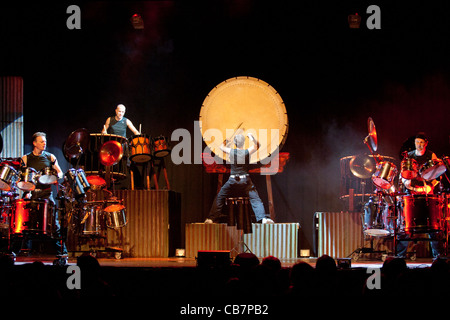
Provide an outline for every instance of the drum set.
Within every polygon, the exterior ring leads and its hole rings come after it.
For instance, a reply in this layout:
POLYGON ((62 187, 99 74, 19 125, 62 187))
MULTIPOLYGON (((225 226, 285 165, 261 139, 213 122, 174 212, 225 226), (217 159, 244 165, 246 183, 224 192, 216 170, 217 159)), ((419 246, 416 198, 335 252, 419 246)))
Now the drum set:
POLYGON ((450 193, 444 191, 444 188, 435 188, 434 192, 430 194, 431 187, 425 187, 430 184, 437 185, 445 173, 450 170, 450 159, 446 157, 429 161, 419 166, 416 160, 408 157, 408 153, 404 151, 399 170, 391 157, 386 157, 374 154, 377 149, 377 139, 375 125, 370 117, 368 123, 369 135, 363 140, 371 151, 372 156, 355 156, 350 159, 349 167, 353 175, 363 180, 370 179, 374 187, 374 193, 369 193, 369 200, 364 203, 364 187, 362 192, 363 198, 363 212, 361 218, 363 235, 371 241, 371 248, 365 252, 372 252, 373 239, 382 237, 393 240, 394 249, 396 253, 396 241, 400 239, 409 241, 428 240, 421 235, 439 234, 444 241, 444 249, 447 254, 448 240, 448 223, 450 219, 450 193), (424 181, 424 187, 420 188, 403 185, 402 178, 407 180, 419 178, 424 181))

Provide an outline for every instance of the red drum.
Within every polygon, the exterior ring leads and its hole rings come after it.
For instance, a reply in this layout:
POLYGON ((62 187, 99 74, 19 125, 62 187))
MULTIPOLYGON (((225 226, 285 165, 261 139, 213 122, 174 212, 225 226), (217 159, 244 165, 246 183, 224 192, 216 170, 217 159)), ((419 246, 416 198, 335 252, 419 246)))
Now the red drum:
MULTIPOLYGON (((106 174, 106 167, 102 164, 99 156, 100 150, 102 146, 105 142, 111 141, 115 141, 119 142, 122 146, 124 151, 125 150, 129 149, 124 146, 127 146, 127 139, 124 137, 118 135, 108 134, 91 133, 90 136, 89 146, 85 153, 82 156, 80 160, 80 165, 84 167, 85 175, 93 175, 102 176, 106 174)), ((125 151, 124 152, 124 156, 119 160, 117 164, 110 167, 110 172, 113 177, 117 179, 121 179, 126 177, 127 167, 127 155, 125 151)))
POLYGON ((372 180, 374 184, 378 187, 382 189, 390 189, 393 185, 393 181, 395 177, 397 174, 397 169, 394 163, 390 162, 380 162, 377 166, 377 168, 376 172, 372 175, 372 180))
POLYGON ((149 136, 145 134, 140 134, 142 135, 136 135, 131 138, 130 139, 130 160, 134 162, 140 163, 144 163, 150 161, 152 156, 151 155, 150 138, 149 136))
POLYGON ((405 179, 413 179, 417 177, 418 173, 418 165, 417 160, 409 158, 405 158, 401 163, 401 176, 405 179))
POLYGON ((158 137, 153 139, 153 141, 154 153, 155 157, 161 158, 167 156, 170 152, 170 150, 168 146, 168 143, 165 137, 161 136, 158 137))
POLYGON ((403 212, 405 223, 405 232, 410 233, 425 233, 441 231, 442 217, 442 203, 437 196, 417 195, 403 196, 404 203, 403 212))
POLYGON ((12 233, 19 234, 26 232, 34 232, 48 235, 52 234, 54 225, 53 214, 53 206, 49 200, 43 199, 38 200, 18 199, 14 203, 14 208, 12 218, 12 233))
POLYGON ((106 186, 106 180, 101 177, 94 175, 93 175, 85 177, 91 186, 91 189, 89 190, 95 191, 100 190, 104 187, 106 186))
POLYGON ((27 191, 31 191, 35 190, 36 184, 36 179, 38 175, 36 170, 30 167, 28 167, 22 169, 19 176, 19 181, 17 181, 17 186, 20 190, 27 191))

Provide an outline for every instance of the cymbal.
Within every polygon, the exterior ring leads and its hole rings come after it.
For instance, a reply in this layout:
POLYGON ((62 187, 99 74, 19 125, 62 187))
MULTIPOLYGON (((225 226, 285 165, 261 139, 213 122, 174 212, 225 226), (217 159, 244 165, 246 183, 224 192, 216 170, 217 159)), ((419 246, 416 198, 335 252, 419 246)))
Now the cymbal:
POLYGON ((351 171, 355 176, 359 178, 364 179, 370 178, 375 171, 376 167, 372 159, 369 157, 365 155, 357 155, 359 156, 354 156, 350 161, 349 166, 351 171))
POLYGON ((368 135, 365 139, 364 142, 369 144, 373 152, 377 151, 377 135, 375 125, 371 117, 369 117, 368 120, 368 130, 369 134, 368 135))
POLYGON ((89 145, 89 133, 86 129, 82 128, 74 131, 70 134, 66 141, 64 145, 64 153, 67 158, 75 158, 84 153, 87 149, 89 145))
POLYGON ((121 159, 123 155, 123 150, 122 145, 117 141, 113 140, 105 142, 102 146, 101 146, 99 154, 100 161, 103 165, 107 166, 111 166, 117 164, 121 159))

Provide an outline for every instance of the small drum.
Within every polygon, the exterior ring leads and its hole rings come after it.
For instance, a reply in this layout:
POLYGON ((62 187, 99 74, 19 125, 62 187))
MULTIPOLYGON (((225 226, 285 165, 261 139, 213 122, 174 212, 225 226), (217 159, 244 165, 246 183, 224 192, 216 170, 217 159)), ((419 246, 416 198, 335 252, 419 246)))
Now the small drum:
POLYGON ((83 215, 81 223, 83 226, 82 233, 89 235, 97 235, 101 233, 103 229, 104 223, 102 206, 97 204, 91 204, 87 203, 82 212, 83 215))
POLYGON ((401 175, 404 179, 408 179, 410 180, 416 178, 418 174, 418 164, 416 160, 414 159, 409 158, 405 158, 401 163, 401 175))
POLYGON ((19 181, 17 182, 17 186, 20 190, 27 191, 32 191, 35 189, 36 185, 36 179, 38 175, 37 171, 30 167, 26 167, 28 168, 23 168, 20 173, 19 181))
POLYGON ((372 175, 372 180, 374 184, 378 187, 382 189, 390 189, 393 185, 393 181, 395 177, 397 174, 397 169, 395 165, 391 162, 379 162, 381 163, 377 164, 377 168, 376 172, 372 175))
POLYGON ((370 236, 377 237, 381 237, 390 236, 393 232, 393 223, 392 219, 389 219, 389 205, 383 201, 384 202, 379 203, 375 198, 371 197, 369 201, 364 205, 364 222, 363 226, 364 234, 370 236))
POLYGON ((166 138, 162 136, 160 136, 158 137, 153 139, 154 156, 160 158, 167 156, 170 152, 166 138))
POLYGON ((436 196, 416 195, 410 195, 403 198, 404 203, 403 212, 405 223, 405 232, 412 234, 413 233, 422 233, 437 232, 441 230, 442 214, 441 210, 442 206, 440 199, 436 196))
POLYGON ((443 161, 437 159, 433 159, 426 162, 420 167, 419 171, 422 178, 428 181, 434 180, 440 176, 446 171, 446 167, 443 161))
POLYGON ((140 135, 136 135, 130 138, 130 160, 139 163, 143 163, 147 162, 151 160, 151 154, 150 137, 144 133, 140 135))
POLYGON ((30 232, 40 233, 48 235, 52 234, 54 225, 53 214, 53 204, 47 199, 32 200, 26 199, 18 199, 14 201, 14 208, 12 216, 12 233, 19 234, 30 232))
POLYGON ((0 190, 8 191, 12 189, 11 188, 10 186, 13 181, 13 179, 17 179, 18 175, 18 172, 11 166, 7 164, 3 164, 0 169, 0 190))
POLYGON ((50 167, 45 167, 45 168, 41 170, 38 179, 39 183, 47 185, 53 184, 57 183, 58 178, 57 175, 57 171, 54 169, 50 167))
POLYGON ((125 206, 118 204, 114 204, 109 206, 104 209, 106 222, 106 226, 110 228, 117 228, 124 227, 127 223, 125 212, 125 206))

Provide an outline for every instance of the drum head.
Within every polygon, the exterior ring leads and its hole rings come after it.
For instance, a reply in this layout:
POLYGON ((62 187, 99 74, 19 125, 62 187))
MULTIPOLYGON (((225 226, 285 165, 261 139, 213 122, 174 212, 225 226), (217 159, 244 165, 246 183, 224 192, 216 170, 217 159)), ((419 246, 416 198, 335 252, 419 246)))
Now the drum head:
MULTIPOLYGON (((219 148, 225 139, 230 139, 238 132, 247 135, 250 131, 261 144, 258 151, 251 156, 250 163, 255 163, 268 157, 276 151, 281 149, 287 137, 288 129, 288 119, 286 109, 281 97, 275 89, 262 80, 250 77, 237 77, 226 80, 215 87, 204 100, 199 116, 201 133, 206 144, 213 153, 226 161, 226 156, 219 148)), ((246 136, 245 148, 251 146, 246 136)), ((232 143, 229 147, 235 147, 232 143)))

